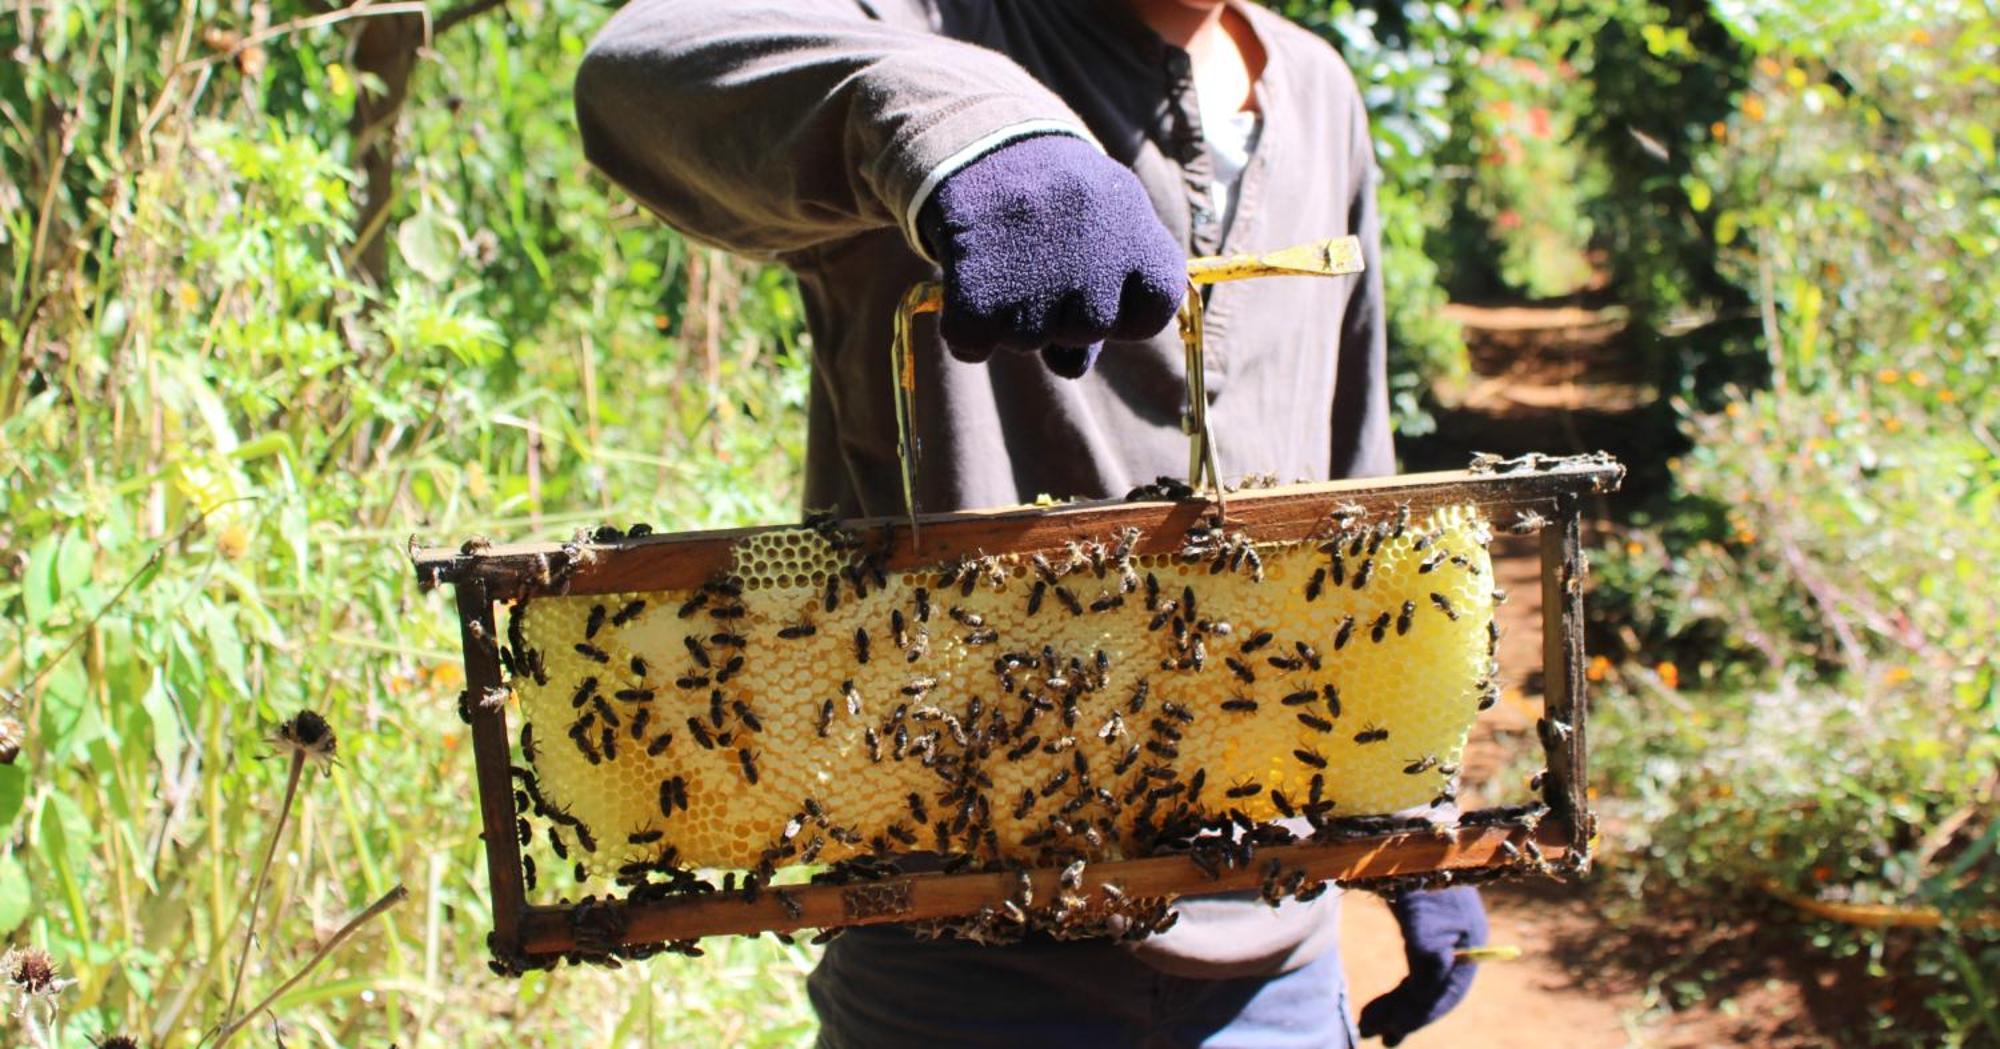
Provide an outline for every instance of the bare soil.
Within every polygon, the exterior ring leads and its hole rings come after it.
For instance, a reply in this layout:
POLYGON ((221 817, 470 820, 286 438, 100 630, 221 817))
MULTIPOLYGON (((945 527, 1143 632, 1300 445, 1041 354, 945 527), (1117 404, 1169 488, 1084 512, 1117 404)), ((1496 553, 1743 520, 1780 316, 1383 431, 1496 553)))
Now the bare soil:
MULTIPOLYGON (((1834 1044, 1880 995, 1861 972, 1831 970, 1784 949, 1752 923, 1717 923, 1691 913, 1610 917, 1614 893, 1602 873, 1580 885, 1509 883, 1486 889, 1493 944, 1521 947, 1520 959, 1483 965, 1468 999, 1448 1016, 1404 1042, 1413 1049, 1474 1046, 1486 1049, 1643 1046, 1670 1049, 1732 1045, 1787 1047, 1834 1044), (1705 997, 1668 1006, 1656 990, 1698 972, 1705 997)), ((1649 484, 1678 441, 1618 308, 1554 305, 1453 306, 1453 315, 1466 326, 1473 367, 1468 380, 1439 393, 1438 433, 1400 442, 1408 469, 1462 468, 1473 450, 1503 453, 1612 451, 1633 467, 1632 485, 1649 484)), ((1501 607, 1502 700, 1476 723, 1466 752, 1461 799, 1470 806, 1523 797, 1522 777, 1538 752, 1532 729, 1541 712, 1539 568, 1534 541, 1502 537, 1494 546, 1496 581, 1510 597, 1501 607)), ((1345 908, 1342 942, 1355 1009, 1392 987, 1405 973, 1400 932, 1379 898, 1355 892, 1345 908)))

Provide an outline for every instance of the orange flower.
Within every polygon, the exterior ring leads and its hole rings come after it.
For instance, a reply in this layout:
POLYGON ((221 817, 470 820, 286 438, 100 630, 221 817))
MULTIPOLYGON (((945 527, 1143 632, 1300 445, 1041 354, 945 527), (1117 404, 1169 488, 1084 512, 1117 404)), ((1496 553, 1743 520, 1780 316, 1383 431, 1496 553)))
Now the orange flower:
POLYGON ((1709 130, 1712 138, 1717 141, 1727 141, 1727 125, 1722 121, 1719 120, 1712 123, 1709 130))
POLYGON ((1953 403, 1956 398, 1955 392, 1950 389, 1940 389, 1936 395, 1937 399, 1943 403, 1953 403))
POLYGON ((1607 677, 1611 668, 1611 663, 1609 659, 1601 654, 1591 658, 1586 668, 1586 679, 1592 682, 1601 682, 1607 677))
POLYGON ((1897 383, 1901 378, 1901 374, 1896 368, 1885 367, 1878 370, 1875 375, 1877 382, 1888 385, 1897 383))
POLYGON ((1654 668, 1664 685, 1670 689, 1678 689, 1679 683, 1679 672, 1675 664, 1670 661, 1661 661, 1654 668))
POLYGON ((1830 868, 1825 865, 1818 865, 1813 868, 1811 874, 1814 881, 1823 883, 1829 879, 1832 873, 1830 868))
POLYGON ((1760 97, 1756 95, 1746 95, 1742 101, 1741 108, 1745 116, 1752 120, 1760 121, 1764 118, 1766 111, 1765 106, 1760 97))
POLYGON ((462 665, 456 662, 448 661, 437 664, 432 668, 429 675, 432 686, 441 690, 450 690, 462 687, 465 680, 462 665))
POLYGON ((1635 557, 1641 555, 1645 549, 1643 543, 1636 540, 1627 542, 1626 549, 1627 555, 1635 557))
POLYGON ((1548 139, 1551 134, 1551 124, 1549 111, 1544 107, 1537 106, 1531 108, 1528 112, 1529 131, 1536 139, 1548 139))
POLYGON ((1907 374, 1906 379, 1909 385, 1919 388, 1927 387, 1930 381, 1929 376, 1925 373, 1918 371, 1912 371, 1907 374))

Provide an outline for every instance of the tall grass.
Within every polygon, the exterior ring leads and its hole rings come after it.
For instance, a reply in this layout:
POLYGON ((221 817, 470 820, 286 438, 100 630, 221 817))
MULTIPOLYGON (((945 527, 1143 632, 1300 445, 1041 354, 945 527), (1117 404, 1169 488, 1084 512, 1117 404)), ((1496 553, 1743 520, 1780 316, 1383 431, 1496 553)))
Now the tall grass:
POLYGON ((253 8, 204 0, 152 5, 106 2, 40 4, 8 14, 0 43, 31 58, 0 73, 0 307, 0 488, 8 562, 0 593, 9 635, 0 668, 26 747, 0 774, 0 934, 48 949, 76 981, 60 1001, 65 1043, 122 1030, 155 1045, 190 1045, 223 1022, 261 855, 287 780, 265 739, 299 707, 323 712, 341 735, 341 763, 323 780, 309 775, 272 868, 242 998, 249 1003, 280 987, 348 916, 405 883, 412 898, 361 930, 244 1031, 285 1030, 289 1044, 799 1044, 811 1031, 799 978, 812 959, 804 949, 734 943, 702 960, 498 980, 484 968, 485 897, 468 749, 453 709, 461 680, 447 605, 415 591, 403 551, 408 537, 557 536, 603 519, 685 529, 793 516, 807 368, 785 282, 680 243, 589 178, 566 125, 567 69, 602 10, 568 1, 468 25, 420 75, 421 97, 458 101, 411 111, 391 284, 357 281, 349 255, 358 196, 341 121, 362 83, 342 64, 345 35, 368 8, 318 17, 301 5, 273 5, 270 35, 261 64, 202 44, 220 30, 254 32, 253 8))

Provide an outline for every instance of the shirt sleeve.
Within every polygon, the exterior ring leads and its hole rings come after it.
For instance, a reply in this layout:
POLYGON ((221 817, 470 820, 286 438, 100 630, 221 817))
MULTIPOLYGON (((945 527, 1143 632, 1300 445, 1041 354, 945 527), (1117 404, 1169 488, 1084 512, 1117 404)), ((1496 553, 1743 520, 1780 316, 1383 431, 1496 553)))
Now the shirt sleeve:
POLYGON ((1360 239, 1366 268, 1348 302, 1342 321, 1333 407, 1331 468, 1333 478, 1387 476, 1396 470, 1387 377, 1387 325, 1382 268, 1381 219, 1376 196, 1376 168, 1365 108, 1357 91, 1352 104, 1350 156, 1353 191, 1349 208, 1348 229, 1360 239))
POLYGON ((915 230, 915 213, 943 175, 1012 138, 1054 132, 1092 138, 1072 110, 1024 69, 997 51, 940 36, 927 3, 913 0, 636 0, 613 17, 586 52, 574 86, 579 128, 588 159, 670 224, 699 240, 746 255, 775 258, 883 227, 900 227, 918 253, 926 252, 915 230))

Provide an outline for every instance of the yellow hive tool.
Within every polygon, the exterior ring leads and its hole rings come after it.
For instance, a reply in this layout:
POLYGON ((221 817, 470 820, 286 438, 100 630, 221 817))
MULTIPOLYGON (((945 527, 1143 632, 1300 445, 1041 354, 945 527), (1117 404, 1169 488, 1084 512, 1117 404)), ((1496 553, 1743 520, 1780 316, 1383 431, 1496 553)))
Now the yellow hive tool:
MULTIPOLYGON (((1202 299, 1197 289, 1201 285, 1272 276, 1343 276, 1363 272, 1365 263, 1358 237, 1346 236, 1262 253, 1199 257, 1187 261, 1190 292, 1184 299, 1177 322, 1185 350, 1186 396, 1182 419, 1183 430, 1190 438, 1189 485, 1199 488, 1207 484, 1213 491, 1219 513, 1225 509, 1222 482, 1216 467, 1215 442, 1207 419, 1202 337, 1202 299)), ((915 370, 911 339, 913 317, 942 308, 942 284, 926 281, 912 286, 903 298, 895 318, 892 347, 892 367, 901 477, 914 547, 921 548, 915 494, 915 477, 920 450, 916 444, 914 417, 915 370)))

